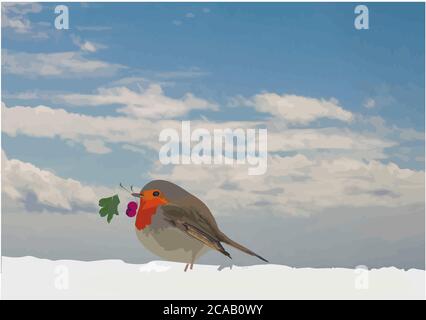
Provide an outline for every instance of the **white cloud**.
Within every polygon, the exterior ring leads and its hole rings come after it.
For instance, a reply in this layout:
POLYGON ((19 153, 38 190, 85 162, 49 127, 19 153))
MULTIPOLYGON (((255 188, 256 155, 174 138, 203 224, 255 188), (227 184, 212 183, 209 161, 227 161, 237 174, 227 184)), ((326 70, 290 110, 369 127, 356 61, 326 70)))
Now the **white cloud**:
POLYGON ((190 111, 195 109, 200 110, 216 110, 217 106, 209 101, 196 97, 190 93, 185 94, 182 98, 171 98, 165 95, 160 84, 150 84, 145 90, 141 88, 140 92, 133 91, 126 87, 99 88, 95 94, 70 94, 57 97, 62 101, 72 105, 85 106, 97 106, 115 104, 125 106, 117 110, 127 115, 142 118, 156 119, 161 118, 173 118, 187 114, 190 111))
POLYGON ((98 50, 108 48, 104 45, 100 44, 94 42, 82 40, 80 37, 73 35, 72 34, 71 38, 74 44, 79 47, 81 51, 90 52, 92 53, 98 51, 98 50))
POLYGON ((127 144, 123 144, 122 148, 125 150, 131 151, 136 153, 145 154, 147 153, 147 150, 133 145, 127 144))
MULTIPOLYGON (((99 117, 67 112, 62 109, 55 109, 44 106, 32 107, 26 107, 18 106, 9 108, 2 104, 2 116, 4 120, 2 128, 2 131, 11 136, 15 136, 21 134, 34 137, 47 137, 49 138, 58 137, 66 141, 73 141, 79 143, 87 142, 87 140, 101 140, 105 143, 128 143, 152 147, 158 145, 158 136, 159 124, 154 123, 143 119, 135 119, 124 117, 99 117)), ((162 123, 165 126, 172 126, 167 121, 162 123)), ((93 151, 93 148, 88 148, 87 151, 93 151)))
POLYGON ((13 93, 3 92, 2 97, 5 98, 10 99, 25 100, 29 100, 38 99, 45 94, 37 90, 32 90, 30 91, 23 91, 15 93, 13 93))
POLYGON ((28 3, 23 2, 19 3, 2 3, 2 10, 8 13, 13 13, 17 15, 24 15, 30 13, 37 13, 41 12, 42 8, 41 4, 35 3, 28 3))
POLYGON ((374 99, 370 98, 369 98, 365 100, 364 104, 363 104, 365 108, 371 109, 375 107, 376 105, 376 101, 374 99))
POLYGON ((38 168, 32 164, 15 159, 8 159, 5 153, 2 150, 2 191, 8 198, 5 205, 12 206, 11 202, 22 205, 27 201, 27 197, 30 193, 35 195, 39 204, 49 207, 66 210, 70 210, 81 207, 86 207, 95 208, 99 199, 102 194, 104 195, 111 192, 108 188, 100 187, 94 187, 83 184, 73 179, 61 178, 50 171, 38 168))
MULTIPOLYGON (((54 109, 46 106, 30 107, 19 106, 11 107, 2 104, 2 115, 4 119, 2 128, 3 132, 11 136, 15 136, 21 134, 34 137, 58 137, 66 141, 73 141, 79 143, 86 141, 86 150, 90 152, 106 152, 110 149, 104 145, 93 148, 87 147, 87 140, 99 140, 104 143, 113 143, 126 144, 158 150, 162 145, 158 141, 159 134, 163 128, 173 128, 180 132, 181 128, 181 122, 176 120, 166 120, 173 117, 177 112, 168 113, 171 107, 164 106, 164 115, 154 114, 159 117, 155 122, 148 118, 137 118, 133 116, 92 116, 69 112, 62 109, 54 109)), ((362 158, 376 159, 385 157, 382 152, 386 148, 396 144, 373 136, 357 133, 346 129, 328 128, 324 129, 294 129, 268 130, 268 152, 297 151, 301 152, 305 151, 325 149, 334 150, 333 156, 342 151, 352 154, 359 152, 362 158)), ((215 129, 236 128, 255 128, 265 124, 261 122, 244 121, 224 122, 207 122, 203 120, 195 121, 191 122, 191 129, 204 128, 211 132, 215 129)), ((94 97, 94 103, 101 103, 105 97, 109 103, 113 103, 105 91, 104 97, 100 94, 94 97)), ((155 106, 155 101, 149 100, 142 102, 148 106, 155 106)), ((179 99, 177 102, 172 99, 170 106, 184 104, 179 99)), ((122 102, 123 96, 118 95, 116 103, 122 102)), ((84 96, 84 103, 90 102, 84 96)))
POLYGON ((277 156, 270 156, 268 162, 268 170, 266 174, 261 176, 247 176, 246 167, 185 165, 170 167, 158 166, 151 172, 152 178, 165 179, 175 182, 200 196, 214 210, 215 214, 231 214, 235 212, 258 212, 262 210, 269 213, 282 214, 307 215, 317 213, 330 208, 343 207, 370 207, 374 206, 395 207, 414 204, 422 204, 424 200, 424 171, 418 171, 400 168, 395 163, 384 164, 377 161, 364 161, 343 157, 336 157, 332 159, 310 158, 299 154, 294 156, 285 157, 277 156))
POLYGON ((396 128, 395 129, 400 132, 400 137, 401 139, 410 141, 417 140, 424 140, 425 138, 425 133, 423 132, 418 131, 414 129, 410 128, 406 129, 396 128))
MULTIPOLYGON (((309 214, 333 207, 344 206, 354 207, 375 206, 396 207, 421 203, 424 199, 424 172, 400 168, 394 163, 384 164, 374 160, 387 157, 383 150, 398 143, 367 132, 358 132, 343 128, 292 129, 271 127, 268 136, 268 149, 270 153, 267 173, 262 176, 247 176, 247 167, 183 165, 179 166, 155 166, 151 173, 153 178, 161 178, 176 182, 201 196, 219 213, 230 213, 243 210, 254 211, 261 209, 276 213, 309 214), (279 156, 274 152, 298 152, 295 156, 279 156), (321 149, 326 151, 320 154, 313 151, 321 149)), ((163 116, 154 121, 149 119, 134 117, 134 113, 126 113, 131 116, 90 116, 44 106, 32 107, 17 106, 9 108, 2 104, 3 132, 10 136, 23 135, 38 137, 55 137, 81 144, 90 152, 103 154, 111 151, 107 144, 121 144, 124 149, 136 152, 159 149, 161 145, 158 141, 159 132, 164 128, 174 128, 180 131, 180 121, 166 120, 163 116)), ((154 97, 165 104, 156 107, 164 110, 166 116, 172 106, 188 111, 185 99, 166 98, 160 88, 150 86, 146 91, 134 92, 126 88, 110 88, 93 95, 76 95, 74 99, 82 99, 79 103, 98 105, 116 102, 124 105, 133 101, 139 101, 139 109, 157 105, 154 97)), ((253 128, 267 125, 270 123, 245 121, 223 122, 191 121, 192 129, 202 127, 211 131, 216 128, 253 128)))
POLYGON ((101 140, 97 139, 93 140, 94 139, 90 139, 86 140, 83 140, 83 144, 87 151, 91 153, 99 154, 103 154, 110 153, 111 151, 111 149, 105 146, 104 142, 101 140))
POLYGON ((389 141, 376 137, 350 131, 346 129, 328 128, 320 128, 318 129, 289 129, 276 132, 270 131, 268 134, 268 148, 269 152, 301 150, 324 149, 335 149, 356 151, 357 150, 382 150, 385 148, 395 146, 396 142, 389 141))
POLYGON ((27 33, 31 32, 31 23, 27 17, 28 13, 37 13, 41 12, 42 8, 41 4, 33 3, 2 3, 2 27, 6 28, 10 28, 19 33, 27 33))
POLYGON ((119 70, 124 68, 124 66, 113 64, 99 60, 90 59, 81 53, 72 51, 52 53, 34 53, 14 52, 4 51, 3 54, 2 66, 5 73, 13 74, 28 77, 35 77, 39 76, 48 77, 60 77, 65 78, 83 76, 90 76, 90 77, 114 75, 119 70))
POLYGON ((8 27, 13 29, 18 33, 28 33, 30 30, 30 24, 29 20, 24 20, 12 19, 5 17, 4 17, 2 22, 3 22, 2 28, 3 27, 8 28, 8 27))
POLYGON ((193 12, 189 12, 185 14, 185 17, 188 18, 195 18, 195 14, 191 13, 193 12))
POLYGON ((31 22, 28 16, 30 14, 34 14, 38 13, 42 11, 42 5, 35 3, 2 3, 2 28, 10 30, 16 35, 23 36, 28 36, 34 39, 45 39, 49 37, 45 29, 43 29, 43 25, 35 24, 31 22))
POLYGON ((178 20, 173 20, 172 23, 177 26, 178 26, 182 25, 182 21, 178 20))
POLYGON ((150 83, 150 80, 144 77, 138 76, 128 76, 130 77, 126 77, 110 82, 111 86, 126 86, 134 84, 139 85, 147 83, 150 83))
POLYGON ((346 122, 351 121, 353 117, 352 113, 342 108, 339 104, 337 100, 333 98, 329 100, 312 98, 294 95, 279 95, 275 93, 261 93, 247 99, 243 97, 238 97, 233 99, 232 104, 242 104, 253 108, 259 112, 264 112, 290 123, 301 124, 307 124, 318 119, 325 118, 340 120, 346 122))
MULTIPOLYGON (((200 168, 180 167, 183 171, 172 170, 172 175, 165 175, 167 179, 178 183, 205 201, 216 217, 221 227, 227 234, 273 261, 298 266, 347 266, 356 265, 361 259, 370 266, 378 267, 391 264, 405 268, 422 268, 424 261, 424 172, 402 169, 392 164, 385 165, 374 161, 370 162, 354 161, 343 158, 332 160, 313 160, 300 155, 292 157, 272 157, 271 166, 274 170, 269 177, 249 177, 238 168, 200 168), (316 248, 327 248, 314 258, 308 253, 296 256, 291 252, 305 252, 314 243, 316 248), (290 252, 274 249, 285 247, 289 243, 296 243, 296 248, 290 252), (395 256, 395 247, 402 252, 409 252, 409 255, 395 256), (420 200, 419 205, 397 206, 404 203, 416 203, 420 200), (299 216, 312 213, 310 218, 299 216), (272 237, 255 236, 267 234, 272 237)), ((3 201, 2 205, 5 248, 9 256, 37 255, 44 258, 89 260, 118 259, 139 263, 152 260, 152 256, 144 250, 136 257, 134 252, 140 249, 140 244, 133 237, 134 221, 123 214, 126 201, 130 196, 121 190, 114 190, 86 185, 75 180, 62 178, 49 171, 15 159, 9 160, 3 155, 2 165, 3 201), (98 216, 98 199, 115 193, 119 194, 121 202, 118 215, 110 226, 98 216), (29 193, 37 196, 37 203, 28 200, 29 193), (106 241, 113 245, 106 248, 106 241), (83 246, 85 250, 74 250, 83 246)), ((220 255, 204 258, 203 263, 218 264, 220 259, 220 255)), ((244 264, 253 263, 251 258, 246 260, 235 251, 233 258, 244 264)), ((156 173, 162 176, 161 170, 156 173)))
MULTIPOLYGON (((22 106, 8 107, 2 102, 2 115, 3 119, 2 132, 10 136, 24 135, 34 137, 53 138, 57 137, 67 142, 71 141, 85 145, 87 151, 97 153, 110 149, 104 145, 110 143, 117 144, 126 144, 158 151, 162 144, 158 140, 161 129, 172 128, 179 132, 181 128, 181 121, 160 119, 155 121, 149 119, 119 116, 92 116, 69 112, 63 109, 56 109, 45 106, 29 107, 22 106), (102 141, 103 145, 98 145, 94 149, 93 141, 102 141), (91 145, 86 144, 89 139, 91 145)), ((254 127, 258 123, 250 122, 245 123, 237 122, 223 122, 219 123, 199 121, 191 121, 193 129, 201 127, 211 130, 215 128, 254 127)))
POLYGON ((385 120, 379 116, 367 117, 357 116, 357 122, 367 127, 367 129, 373 132, 378 136, 389 136, 393 137, 393 139, 397 138, 397 140, 407 141, 424 140, 425 138, 425 133, 412 128, 402 128, 395 125, 390 126, 386 124, 385 120))

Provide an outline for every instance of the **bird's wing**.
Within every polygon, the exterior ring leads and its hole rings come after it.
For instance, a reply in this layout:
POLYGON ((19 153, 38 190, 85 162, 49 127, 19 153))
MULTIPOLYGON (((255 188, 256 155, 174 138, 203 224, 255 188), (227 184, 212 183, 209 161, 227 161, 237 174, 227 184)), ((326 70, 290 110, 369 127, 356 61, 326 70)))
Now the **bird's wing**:
POLYGON ((176 227, 191 237, 201 242, 207 246, 222 253, 230 258, 232 257, 230 255, 222 246, 219 239, 216 234, 214 227, 212 227, 207 219, 200 214, 196 208, 192 207, 184 207, 173 204, 168 204, 161 207, 165 218, 170 224, 176 227))

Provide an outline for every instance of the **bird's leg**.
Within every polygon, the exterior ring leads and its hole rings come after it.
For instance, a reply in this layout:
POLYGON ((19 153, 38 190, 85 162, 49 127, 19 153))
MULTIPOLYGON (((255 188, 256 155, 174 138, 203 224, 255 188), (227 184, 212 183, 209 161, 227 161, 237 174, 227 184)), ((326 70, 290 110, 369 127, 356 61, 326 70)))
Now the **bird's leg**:
POLYGON ((190 270, 194 269, 193 268, 193 262, 191 262, 190 266, 190 270))
POLYGON ((187 263, 185 267, 184 272, 186 272, 188 268, 189 264, 187 263))

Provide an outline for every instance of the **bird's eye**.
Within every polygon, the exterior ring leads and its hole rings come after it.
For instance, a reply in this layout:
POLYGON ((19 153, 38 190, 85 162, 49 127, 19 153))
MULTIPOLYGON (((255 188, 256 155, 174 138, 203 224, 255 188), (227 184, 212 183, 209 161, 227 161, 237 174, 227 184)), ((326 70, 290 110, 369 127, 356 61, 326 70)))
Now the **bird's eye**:
POLYGON ((158 197, 160 193, 158 191, 154 191, 153 194, 153 196, 157 197, 157 195, 158 197))

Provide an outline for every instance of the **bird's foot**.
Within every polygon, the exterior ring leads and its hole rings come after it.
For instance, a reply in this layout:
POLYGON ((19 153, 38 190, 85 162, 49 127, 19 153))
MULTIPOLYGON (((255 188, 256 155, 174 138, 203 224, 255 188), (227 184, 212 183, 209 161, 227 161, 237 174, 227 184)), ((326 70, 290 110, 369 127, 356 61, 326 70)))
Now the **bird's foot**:
POLYGON ((193 263, 187 263, 184 269, 184 273, 185 272, 188 270, 188 266, 190 270, 193 270, 193 263))

